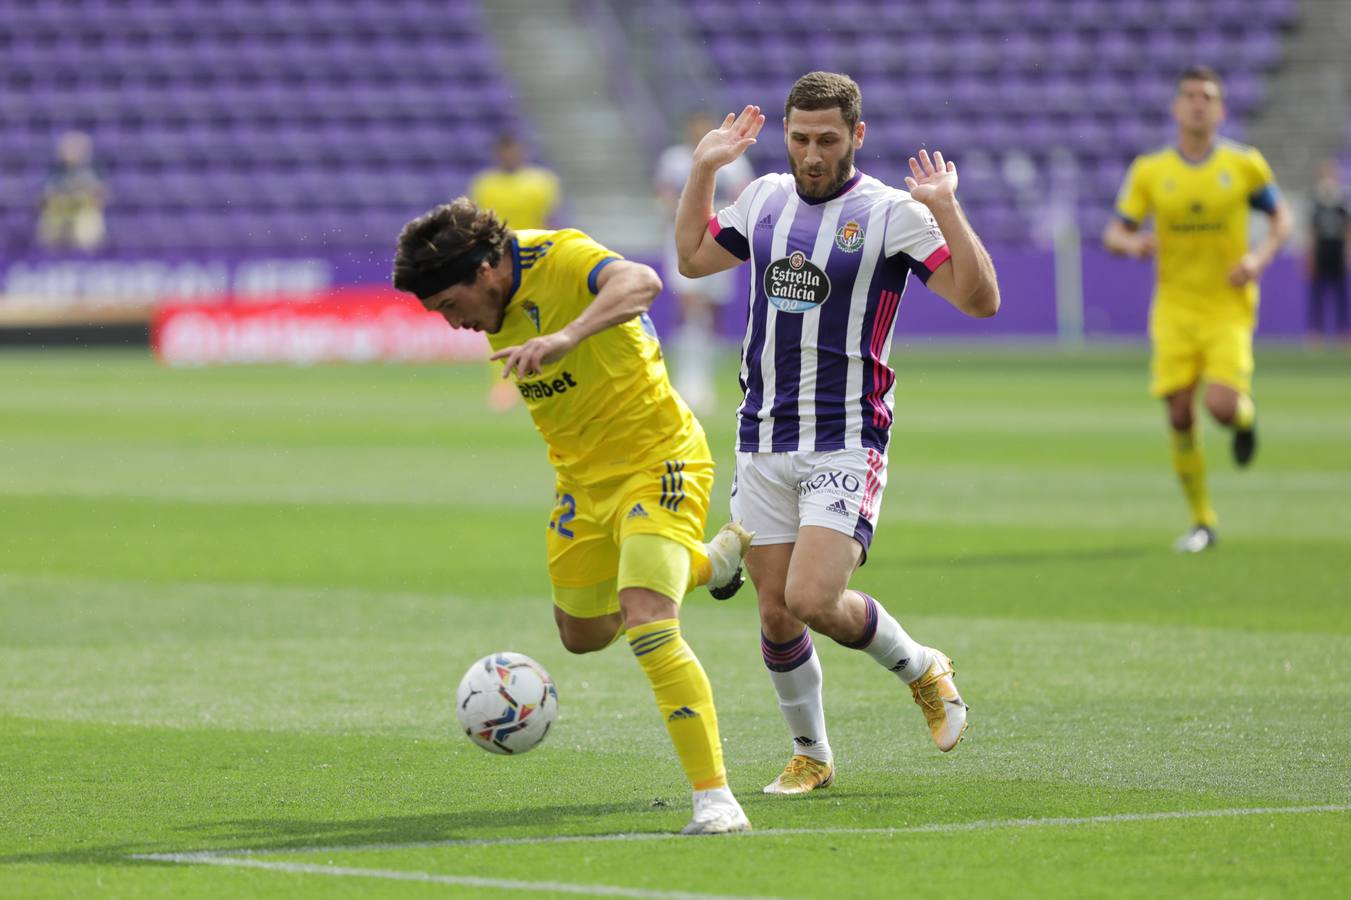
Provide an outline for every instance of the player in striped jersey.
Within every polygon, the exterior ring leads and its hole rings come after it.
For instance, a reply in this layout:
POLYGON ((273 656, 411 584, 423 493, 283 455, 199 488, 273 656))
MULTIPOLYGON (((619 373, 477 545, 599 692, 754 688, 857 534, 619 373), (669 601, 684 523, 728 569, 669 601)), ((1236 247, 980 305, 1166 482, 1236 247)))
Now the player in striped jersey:
POLYGON ((966 707, 956 689, 948 656, 914 641, 877 600, 847 586, 852 573, 867 557, 885 486, 895 377, 887 363, 898 304, 911 273, 969 316, 986 317, 997 312, 999 295, 993 264, 956 202, 957 172, 939 153, 910 159, 909 194, 858 171, 852 161, 865 136, 858 85, 845 75, 813 71, 796 82, 785 103, 784 129, 790 172, 765 176, 749 185, 732 206, 712 214, 715 173, 753 144, 766 119, 754 105, 727 119, 699 143, 678 211, 676 239, 682 274, 695 278, 751 261, 753 287, 743 345, 733 515, 756 534, 745 563, 758 593, 764 658, 792 739, 793 755, 784 771, 764 790, 768 793, 802 793, 831 784, 835 769, 824 721, 821 668, 810 637, 811 630, 866 653, 909 685, 939 749, 955 748, 966 727, 966 707))
POLYGON ((712 690, 699 661, 681 635, 678 610, 686 591, 697 585, 731 588, 751 536, 730 523, 707 545, 702 542, 714 466, 701 425, 670 386, 659 345, 645 314, 662 285, 652 268, 626 260, 576 229, 514 231, 464 196, 409 223, 399 237, 393 282, 455 327, 482 331, 516 385, 547 445, 557 475, 555 501, 545 537, 556 622, 562 644, 574 654, 603 650, 623 635, 652 687, 670 738, 693 790, 694 816, 683 833, 708 834, 750 830, 749 822, 727 784, 712 690))

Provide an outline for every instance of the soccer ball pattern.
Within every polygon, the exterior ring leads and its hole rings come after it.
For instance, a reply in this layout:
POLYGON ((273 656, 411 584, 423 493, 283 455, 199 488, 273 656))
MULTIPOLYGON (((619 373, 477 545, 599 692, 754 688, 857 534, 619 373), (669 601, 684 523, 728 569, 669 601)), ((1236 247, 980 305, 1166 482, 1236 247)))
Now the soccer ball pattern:
POLYGON ((499 652, 487 656, 472 665, 462 679, 457 690, 456 705, 458 718, 467 735, 477 746, 494 753, 512 755, 524 753, 538 746, 547 735, 556 717, 558 708, 556 689, 551 678, 542 666, 528 656, 512 652, 499 652))

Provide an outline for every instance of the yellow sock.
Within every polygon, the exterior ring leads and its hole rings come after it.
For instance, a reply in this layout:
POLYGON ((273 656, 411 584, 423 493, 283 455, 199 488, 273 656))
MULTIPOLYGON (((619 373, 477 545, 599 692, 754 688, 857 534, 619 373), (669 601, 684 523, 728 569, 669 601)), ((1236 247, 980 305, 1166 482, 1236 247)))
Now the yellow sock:
POLYGON ((1234 427, 1240 430, 1247 430, 1251 428, 1255 419, 1255 405, 1250 396, 1246 394, 1239 393, 1233 423, 1234 427))
POLYGON ((678 619, 665 619, 633 627, 626 632, 632 651, 650 681, 659 709, 685 773, 694 790, 706 790, 727 785, 711 685, 697 658, 681 636, 678 619))
POLYGON ((1206 464, 1199 441, 1195 436, 1195 430, 1181 431, 1170 429, 1172 445, 1172 463, 1177 474, 1192 514, 1194 523, 1214 527, 1217 523, 1217 516, 1210 502, 1205 478, 1206 464))

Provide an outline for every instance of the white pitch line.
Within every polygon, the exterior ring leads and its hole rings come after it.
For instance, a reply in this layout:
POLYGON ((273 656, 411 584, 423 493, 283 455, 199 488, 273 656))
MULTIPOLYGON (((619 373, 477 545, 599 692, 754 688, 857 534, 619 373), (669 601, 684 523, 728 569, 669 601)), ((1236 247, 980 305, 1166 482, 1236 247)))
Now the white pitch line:
POLYGON ((305 864, 223 856, 204 856, 200 854, 148 854, 132 857, 137 859, 271 870, 289 873, 314 874, 343 877, 355 877, 533 892, 565 893, 635 898, 642 900, 783 900, 783 898, 651 890, 606 885, 486 878, 471 876, 447 875, 424 872, 305 864))
MULTIPOLYGON (((1081 817, 1060 817, 981 820, 896 827, 792 829, 768 829, 730 835, 741 840, 757 837, 855 835, 892 835, 938 833, 1041 827, 1060 827, 1138 822, 1351 811, 1351 804, 1321 805, 1127 813, 1081 817)), ((225 857, 235 858, 297 854, 371 852, 439 848, 677 840, 690 840, 687 836, 669 832, 639 832, 606 834, 454 839, 435 841, 336 846, 192 851, 167 854, 138 854, 135 859, 184 863, 209 862, 225 857)))

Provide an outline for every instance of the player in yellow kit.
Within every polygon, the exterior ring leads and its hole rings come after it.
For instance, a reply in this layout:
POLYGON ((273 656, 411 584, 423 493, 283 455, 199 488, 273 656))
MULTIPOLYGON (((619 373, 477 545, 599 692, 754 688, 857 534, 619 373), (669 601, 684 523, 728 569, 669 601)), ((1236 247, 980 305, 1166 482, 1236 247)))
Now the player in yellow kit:
POLYGON ((623 634, 651 684, 663 719, 694 793, 694 816, 684 833, 707 834, 750 830, 749 821, 727 785, 711 688, 700 663, 681 636, 677 610, 687 590, 701 584, 726 597, 741 584, 741 560, 752 536, 735 524, 726 525, 708 545, 702 542, 714 467, 701 426, 669 383, 659 344, 645 314, 662 285, 652 268, 625 260, 578 230, 511 230, 494 215, 463 196, 407 224, 399 237, 394 270, 394 287, 416 295, 427 309, 441 314, 451 326, 485 332, 506 377, 511 375, 547 445, 557 475, 555 500, 546 540, 556 622, 563 645, 575 654, 602 650, 623 634))
MULTIPOLYGON (((494 144, 494 166, 477 173, 469 184, 468 197, 481 209, 491 209, 504 224, 515 230, 549 228, 560 203, 559 181, 556 174, 543 166, 527 164, 526 148, 520 139, 511 134, 501 134, 494 144)), ((517 405, 519 400, 511 385, 489 375, 491 387, 487 398, 488 406, 495 411, 505 411, 517 405)))
POLYGON ((1180 76, 1171 112, 1177 124, 1178 144, 1135 158, 1118 195, 1115 218, 1104 231, 1103 242, 1110 251, 1140 259, 1157 258, 1157 283, 1149 319, 1153 349, 1151 391, 1166 402, 1171 429, 1173 464, 1190 508, 1193 525, 1174 545, 1181 552, 1200 552, 1216 545, 1217 517, 1208 496, 1203 456, 1193 414, 1194 396, 1200 381, 1206 381, 1204 403, 1217 422, 1233 430, 1232 450, 1237 465, 1248 466, 1257 450, 1256 411, 1250 394, 1253 369, 1252 341, 1258 303, 1257 281, 1291 231, 1292 216, 1277 191, 1270 167, 1257 149, 1216 136, 1225 114, 1222 81, 1212 69, 1195 65, 1180 76), (1255 208, 1271 217, 1267 234, 1255 248, 1249 248, 1249 210, 1255 208), (1154 232, 1141 231, 1141 224, 1152 215, 1154 232))

